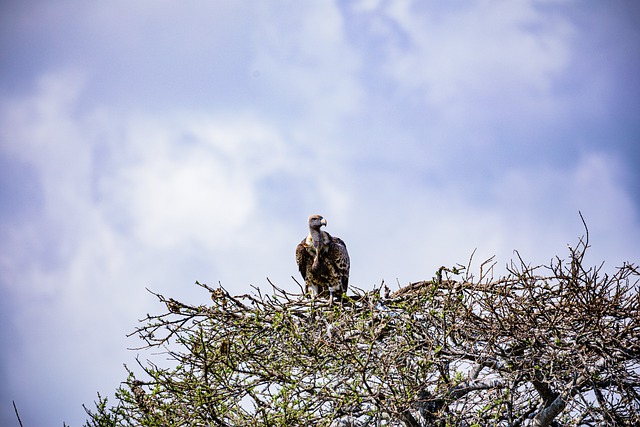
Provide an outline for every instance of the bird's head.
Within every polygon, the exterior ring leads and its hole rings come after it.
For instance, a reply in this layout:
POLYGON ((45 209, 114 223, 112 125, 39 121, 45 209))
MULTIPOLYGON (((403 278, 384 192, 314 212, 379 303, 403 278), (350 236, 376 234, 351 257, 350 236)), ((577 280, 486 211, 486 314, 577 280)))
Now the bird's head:
POLYGON ((325 226, 327 225, 327 221, 320 215, 315 214, 317 215, 312 215, 310 216, 308 221, 309 225, 309 228, 312 229, 319 230, 323 225, 325 226))

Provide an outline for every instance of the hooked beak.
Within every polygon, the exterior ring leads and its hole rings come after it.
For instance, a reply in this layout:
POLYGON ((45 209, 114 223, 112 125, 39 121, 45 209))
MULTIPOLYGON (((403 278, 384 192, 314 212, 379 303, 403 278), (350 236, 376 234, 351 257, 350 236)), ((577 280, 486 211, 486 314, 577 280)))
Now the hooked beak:
POLYGON ((327 224, 327 223, 326 219, 322 218, 321 222, 320 220, 321 226, 323 225, 326 226, 327 224))

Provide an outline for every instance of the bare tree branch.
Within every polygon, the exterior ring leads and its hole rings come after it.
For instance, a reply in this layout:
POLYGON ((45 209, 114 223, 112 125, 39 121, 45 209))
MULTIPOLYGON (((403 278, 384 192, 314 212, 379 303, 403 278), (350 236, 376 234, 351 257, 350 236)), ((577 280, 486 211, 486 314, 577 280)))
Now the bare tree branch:
POLYGON ((470 266, 440 267, 432 280, 412 283, 392 293, 382 285, 370 292, 354 288, 354 293, 333 306, 323 299, 310 299, 301 293, 290 293, 268 279, 269 293, 255 286, 252 293, 232 297, 222 286, 215 288, 196 282, 212 297, 200 306, 189 305, 150 291, 161 302, 162 314, 147 315, 133 333, 141 339, 139 350, 148 351, 150 359, 127 371, 129 377, 116 392, 117 405, 110 408, 100 396, 86 426, 188 425, 193 426, 467 426, 632 426, 640 424, 640 268, 628 263, 605 275, 602 265, 590 268, 583 263, 590 239, 585 224, 586 236, 569 249, 569 259, 554 258, 548 267, 527 265, 518 252, 505 277, 493 279, 493 257, 482 263, 476 280, 469 272, 470 266))

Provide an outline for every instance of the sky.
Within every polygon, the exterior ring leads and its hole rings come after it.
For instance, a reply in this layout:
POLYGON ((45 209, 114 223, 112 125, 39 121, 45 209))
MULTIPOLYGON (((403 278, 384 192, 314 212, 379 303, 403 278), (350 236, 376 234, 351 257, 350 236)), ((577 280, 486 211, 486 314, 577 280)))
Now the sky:
POLYGON ((470 264, 473 271, 494 254, 498 276, 517 252, 531 266, 548 264, 556 255, 564 259, 585 233, 580 212, 587 223, 591 248, 586 262, 610 272, 626 261, 640 261, 640 11, 636 0, 316 1, 113 0, 107 3, 72 0, 3 0, 0 7, 0 425, 18 425, 11 402, 15 400, 24 426, 81 426, 86 418, 81 404, 91 407, 98 393, 109 398, 127 375, 123 365, 159 356, 126 349, 141 343, 127 336, 147 313, 160 313, 164 308, 145 288, 191 304, 206 304, 210 297, 193 282, 221 285, 234 295, 251 292, 251 285, 269 291, 268 279, 286 290, 298 291, 294 247, 306 236, 308 215, 320 213, 329 221, 326 231, 345 240, 351 256, 351 284, 367 291, 385 282, 393 288, 433 277, 439 265, 470 264))

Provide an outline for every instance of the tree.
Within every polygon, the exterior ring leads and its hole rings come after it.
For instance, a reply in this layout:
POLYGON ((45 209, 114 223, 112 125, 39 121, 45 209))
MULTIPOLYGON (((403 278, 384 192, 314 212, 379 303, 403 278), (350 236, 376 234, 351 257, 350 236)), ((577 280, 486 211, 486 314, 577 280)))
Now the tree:
POLYGON ((391 294, 386 286, 369 292, 359 290, 338 304, 287 292, 272 284, 269 295, 254 287, 253 293, 234 297, 224 290, 195 282, 211 295, 211 304, 194 306, 155 294, 168 310, 160 315, 148 315, 135 331, 145 348, 160 351, 169 366, 160 366, 158 361, 138 361, 138 374, 127 368, 128 378, 116 392, 117 406, 110 406, 100 394, 85 426, 443 426, 450 425, 465 426, 632 426, 640 424, 640 269, 626 262, 611 275, 601 273, 602 267, 585 268, 583 259, 588 248, 588 235, 569 251, 569 259, 554 258, 547 267, 530 267, 519 257, 508 266, 508 276, 493 280, 493 260, 481 264, 479 278, 468 273, 469 267, 440 268, 432 280, 413 283, 391 294))

